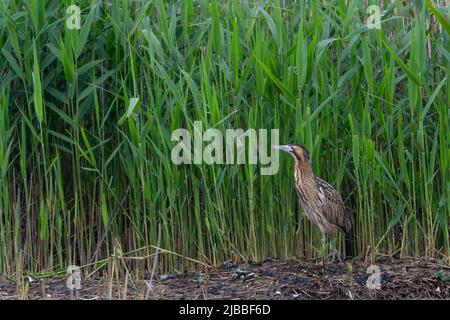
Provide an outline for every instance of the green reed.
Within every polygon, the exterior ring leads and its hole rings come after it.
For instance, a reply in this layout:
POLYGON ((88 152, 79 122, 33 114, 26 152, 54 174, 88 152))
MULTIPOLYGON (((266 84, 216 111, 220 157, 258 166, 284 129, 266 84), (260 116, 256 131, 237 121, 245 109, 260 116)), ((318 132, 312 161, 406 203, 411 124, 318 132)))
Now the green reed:
POLYGON ((259 260, 269 257, 315 256, 321 235, 302 215, 293 186, 292 160, 283 154, 278 175, 261 176, 256 165, 174 165, 171 160, 171 132, 179 127, 193 131, 193 121, 201 121, 204 128, 280 128, 280 143, 301 143, 312 151, 315 172, 335 186, 341 193, 353 220, 353 255, 382 254, 449 256, 450 172, 449 75, 450 65, 448 22, 449 7, 435 1, 382 2, 382 29, 368 29, 364 22, 368 14, 364 1, 186 1, 70 1, 6 0, 0 4, 0 198, 0 273, 13 273, 20 262, 28 272, 56 272, 73 263, 96 271, 118 248, 128 256, 145 256, 144 260, 129 260, 130 267, 151 269, 156 245, 160 237, 159 270, 185 270, 228 260, 259 260), (66 8, 73 3, 81 7, 81 30, 68 30, 66 8))

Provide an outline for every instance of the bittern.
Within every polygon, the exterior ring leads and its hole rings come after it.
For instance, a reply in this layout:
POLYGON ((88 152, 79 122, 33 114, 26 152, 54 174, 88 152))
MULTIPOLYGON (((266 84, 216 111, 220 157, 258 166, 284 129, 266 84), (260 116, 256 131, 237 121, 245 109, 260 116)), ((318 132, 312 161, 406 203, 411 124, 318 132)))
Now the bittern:
POLYGON ((322 263, 325 264, 324 257, 328 238, 330 241, 330 249, 333 261, 336 256, 341 260, 336 250, 333 246, 333 241, 332 236, 338 231, 342 232, 346 234, 350 232, 352 226, 350 218, 340 195, 329 183, 314 175, 309 151, 303 146, 295 144, 288 144, 290 145, 276 146, 273 147, 289 153, 295 159, 294 169, 295 185, 300 203, 308 220, 319 228, 322 234, 322 263))

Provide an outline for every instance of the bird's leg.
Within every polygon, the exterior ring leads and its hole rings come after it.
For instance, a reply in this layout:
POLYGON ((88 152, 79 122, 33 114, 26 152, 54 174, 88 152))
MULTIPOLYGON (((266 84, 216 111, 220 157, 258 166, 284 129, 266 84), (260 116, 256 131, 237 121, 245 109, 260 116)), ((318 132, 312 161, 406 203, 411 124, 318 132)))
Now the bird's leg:
POLYGON ((324 235, 323 235, 321 240, 322 244, 322 253, 321 251, 322 259, 322 267, 325 268, 325 261, 326 251, 326 247, 327 237, 324 235))
POLYGON ((334 246, 334 242, 332 238, 330 240, 330 252, 332 259, 333 263, 335 260, 337 256, 338 261, 341 263, 342 261, 340 257, 339 252, 336 250, 334 246))

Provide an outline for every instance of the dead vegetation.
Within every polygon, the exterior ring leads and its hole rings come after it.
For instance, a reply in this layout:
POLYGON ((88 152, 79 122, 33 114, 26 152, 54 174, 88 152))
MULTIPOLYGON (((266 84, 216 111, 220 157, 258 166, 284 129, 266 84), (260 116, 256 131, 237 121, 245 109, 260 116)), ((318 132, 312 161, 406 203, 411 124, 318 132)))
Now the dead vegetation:
POLYGON ((321 265, 312 261, 282 260, 267 260, 263 262, 236 265, 228 262, 206 272, 194 272, 179 274, 159 274, 153 281, 139 280, 130 277, 119 282, 112 278, 95 276, 82 280, 81 290, 69 290, 66 285, 67 277, 55 277, 31 280, 25 287, 27 292, 20 291, 14 280, 0 278, 0 299, 84 299, 89 300, 112 299, 450 299, 450 267, 442 261, 437 260, 405 258, 399 259, 380 257, 375 262, 380 272, 380 289, 368 289, 367 284, 370 276, 377 276, 367 272, 370 263, 362 261, 350 261, 329 265, 324 272, 321 265))

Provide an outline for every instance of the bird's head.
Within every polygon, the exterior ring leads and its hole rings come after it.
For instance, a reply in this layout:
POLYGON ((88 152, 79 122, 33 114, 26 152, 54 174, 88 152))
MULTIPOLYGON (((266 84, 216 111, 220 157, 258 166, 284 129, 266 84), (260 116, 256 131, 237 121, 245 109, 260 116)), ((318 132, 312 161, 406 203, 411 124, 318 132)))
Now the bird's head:
POLYGON ((289 145, 273 146, 273 148, 281 150, 286 152, 293 156, 295 160, 300 162, 301 163, 310 163, 311 161, 311 157, 309 151, 304 147, 300 145, 296 144, 287 144, 289 145))

